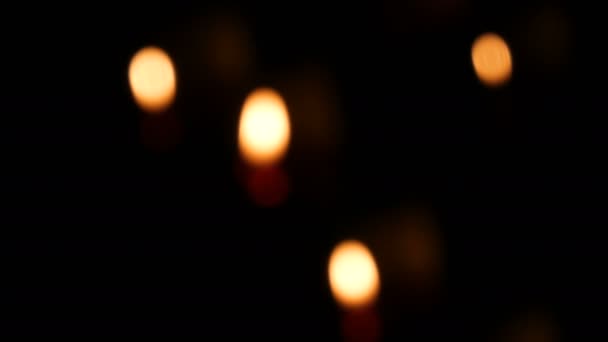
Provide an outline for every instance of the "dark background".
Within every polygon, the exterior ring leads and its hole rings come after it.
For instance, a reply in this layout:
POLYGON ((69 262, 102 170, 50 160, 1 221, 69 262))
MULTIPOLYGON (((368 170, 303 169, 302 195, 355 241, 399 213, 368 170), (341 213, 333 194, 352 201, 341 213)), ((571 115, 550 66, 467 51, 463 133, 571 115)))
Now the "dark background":
MULTIPOLYGON (((507 320, 536 307, 551 313, 564 340, 596 340, 607 321, 597 310, 606 306, 605 267, 605 157, 603 33, 596 9, 555 2, 526 2, 526 8, 510 2, 445 1, 424 2, 296 3, 200 4, 168 2, 115 5, 25 5, 5 11, 2 22, 2 196, 0 254, 0 332, 19 335, 148 336, 223 338, 234 337, 339 338, 339 313, 327 286, 326 263, 332 247, 342 238, 364 236, 374 227, 360 227, 387 208, 422 205, 431 209, 445 240, 446 274, 439 302, 431 311, 416 315, 400 297, 398 289, 381 294, 379 305, 385 339, 406 338, 421 341, 452 338, 491 341, 507 320), (276 209, 256 208, 237 181, 236 122, 245 95, 261 83, 280 88, 282 76, 309 65, 321 66, 333 75, 341 110, 342 139, 328 152, 312 151, 294 141, 284 165, 291 176, 292 188, 288 201, 276 209), (126 76, 129 59, 141 46, 158 44, 172 55, 178 74, 178 94, 173 110, 184 121, 181 144, 164 152, 152 151, 140 142, 141 113, 132 100, 126 76), (201 26, 215 13, 229 13, 241 18, 255 48, 255 61, 247 77, 226 85, 202 68, 201 26), (514 74, 508 86, 492 90, 481 86, 470 65, 470 47, 475 36, 493 30, 505 37, 513 52, 514 74), (558 56, 533 55, 540 43, 530 43, 534 14, 548 6, 565 13, 570 41, 558 56)), ((560 40, 561 34, 551 33, 539 41, 560 40)))

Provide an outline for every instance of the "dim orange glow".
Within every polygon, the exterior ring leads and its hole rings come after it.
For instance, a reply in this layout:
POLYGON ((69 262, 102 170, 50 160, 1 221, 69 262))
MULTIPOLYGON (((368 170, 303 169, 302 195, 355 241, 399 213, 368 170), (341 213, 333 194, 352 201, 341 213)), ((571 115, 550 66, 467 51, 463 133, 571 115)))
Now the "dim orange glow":
POLYGON ((529 23, 526 27, 522 27, 526 51, 529 55, 530 59, 540 71, 553 72, 561 72, 570 60, 573 46, 573 23, 567 11, 558 7, 545 7, 531 17, 529 23))
POLYGON ((128 74, 131 90, 135 100, 141 109, 151 114, 161 113, 171 105, 175 97, 176 91, 176 79, 175 70, 172 61, 165 51, 159 48, 150 46, 139 50, 133 57, 130 63, 128 74))
POLYGON ((208 75, 213 77, 215 82, 219 82, 229 86, 240 86, 247 78, 253 70, 255 55, 255 46, 252 40, 251 31, 244 20, 236 13, 228 11, 220 11, 218 12, 211 12, 208 17, 203 20, 202 45, 202 64, 206 67, 204 71, 208 75))
POLYGON ((510 79, 512 71, 512 60, 510 51, 506 42, 498 35, 494 33, 485 33, 478 37, 474 42, 472 48, 472 60, 474 69, 481 82, 488 86, 493 87, 499 86, 505 83, 510 79))
POLYGON ((420 282, 429 287, 429 282, 438 275, 441 267, 441 244, 437 231, 427 218, 423 217, 416 217, 412 215, 414 217, 408 217, 404 223, 400 228, 400 233, 403 239, 400 244, 399 249, 402 252, 404 271, 408 273, 408 277, 411 281, 420 282))
POLYGON ((330 257, 328 269, 330 288, 335 298, 339 304, 346 308, 358 308, 368 306, 374 302, 379 292, 380 283, 378 270, 373 256, 368 248, 360 242, 353 240, 348 240, 341 243, 335 247, 330 257))
POLYGON ((269 167, 269 168, 252 169, 247 179, 247 189, 251 198, 256 205, 263 207, 275 207, 281 205, 287 198, 289 190, 289 181, 286 173, 279 167, 269 167))
POLYGON ((238 131, 238 142, 241 154, 248 163, 255 166, 266 166, 274 164, 282 159, 288 148, 291 133, 290 122, 287 107, 280 95, 275 90, 268 88, 259 88, 250 94, 246 99, 243 106, 240 119, 238 131))
POLYGON ((163 115, 154 115, 156 116, 147 115, 142 118, 140 122, 140 142, 148 148, 157 152, 164 152, 169 151, 174 148, 180 143, 183 131, 182 125, 178 118, 173 111, 170 110, 163 115))
POLYGON ((560 340, 559 331, 558 327, 552 316, 548 312, 540 311, 530 311, 516 318, 506 326, 504 330, 501 333, 500 339, 504 342, 514 342, 518 341, 533 342, 555 342, 560 340))
POLYGON ((382 323, 378 314, 373 308, 365 308, 358 310, 350 310, 345 313, 342 318, 342 334, 345 342, 372 342, 381 341, 382 323))

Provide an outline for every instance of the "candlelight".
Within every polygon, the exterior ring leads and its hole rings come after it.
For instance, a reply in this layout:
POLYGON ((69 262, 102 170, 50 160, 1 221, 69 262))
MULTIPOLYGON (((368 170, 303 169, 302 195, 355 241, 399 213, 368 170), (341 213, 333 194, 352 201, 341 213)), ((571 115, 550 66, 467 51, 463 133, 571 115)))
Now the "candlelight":
POLYGON ((133 57, 129 66, 128 76, 131 90, 135 100, 141 109, 151 114, 157 114, 162 112, 168 108, 172 103, 175 97, 176 91, 176 78, 174 66, 168 54, 161 49, 156 47, 150 46, 139 50, 133 57))
POLYGON ((498 35, 494 33, 485 33, 477 38, 474 42, 471 51, 473 66, 476 73, 481 82, 490 87, 497 87, 507 82, 510 78, 512 71, 512 63, 511 54, 508 46, 504 40, 498 35))
POLYGON ((275 90, 268 88, 259 88, 250 94, 246 99, 244 103, 239 124, 238 141, 240 151, 244 159, 249 163, 255 166, 266 166, 274 164, 282 159, 287 150, 289 144, 291 132, 287 106, 281 97, 275 90))
POLYGON ((353 240, 349 240, 341 243, 335 247, 330 257, 328 270, 330 287, 333 294, 338 303, 346 308, 359 308, 368 306, 374 302, 378 294, 380 285, 378 270, 372 254, 368 248, 360 242, 353 240))

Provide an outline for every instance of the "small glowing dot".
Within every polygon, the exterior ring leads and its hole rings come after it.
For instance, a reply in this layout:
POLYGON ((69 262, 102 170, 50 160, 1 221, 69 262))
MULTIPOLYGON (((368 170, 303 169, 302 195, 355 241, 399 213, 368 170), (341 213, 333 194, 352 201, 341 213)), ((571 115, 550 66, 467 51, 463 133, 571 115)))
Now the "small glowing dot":
POLYGON ((329 260, 328 271, 330 287, 333 295, 339 304, 346 308, 356 308, 368 306, 374 302, 378 294, 380 285, 378 269, 371 253, 368 248, 359 241, 351 240, 347 240, 337 245, 334 249, 329 260))
POLYGON ((512 60, 510 51, 506 42, 498 35, 494 33, 485 33, 480 36, 474 41, 471 52, 473 65, 475 71, 481 82, 490 87, 496 87, 505 83, 510 79, 512 71, 512 60))
POLYGON ((291 131, 287 107, 280 95, 275 90, 268 88, 259 88, 250 94, 246 99, 243 106, 239 123, 238 140, 240 150, 243 157, 247 162, 255 166, 268 166, 276 163, 283 157, 287 150, 289 144, 291 131))
POLYGON ((161 113, 171 105, 175 97, 176 91, 176 79, 175 70, 171 59, 166 52, 157 47, 150 46, 141 49, 134 55, 130 63, 128 74, 131 90, 135 100, 141 109, 151 114, 161 113))

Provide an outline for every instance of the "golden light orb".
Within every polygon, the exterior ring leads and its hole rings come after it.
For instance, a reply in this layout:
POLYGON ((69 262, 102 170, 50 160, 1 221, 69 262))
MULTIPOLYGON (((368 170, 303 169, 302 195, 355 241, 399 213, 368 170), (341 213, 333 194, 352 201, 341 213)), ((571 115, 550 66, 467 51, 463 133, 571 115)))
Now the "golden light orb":
POLYGON ((135 101, 141 109, 150 114, 156 114, 161 113, 167 109, 173 102, 176 94, 176 74, 175 69, 170 57, 165 51, 157 47, 151 46, 140 49, 132 58, 129 66, 128 75, 130 87, 135 101))
POLYGON ((328 271, 330 287, 333 295, 337 302, 343 307, 348 309, 364 307, 368 306, 374 302, 378 295, 380 286, 379 273, 373 256, 368 248, 361 242, 354 240, 346 240, 337 245, 332 252, 329 260, 328 271))
POLYGON ((510 50, 504 39, 495 33, 484 33, 477 38, 473 43, 471 53, 473 66, 476 73, 481 82, 487 86, 492 87, 496 87, 504 84, 510 79, 512 71, 512 59, 510 50))
POLYGON ((269 88, 258 88, 248 95, 242 108, 238 131, 238 143, 241 154, 245 161, 254 166, 260 167, 275 164, 283 158, 287 150, 290 140, 291 130, 289 117, 287 107, 284 101, 278 92, 269 88))

